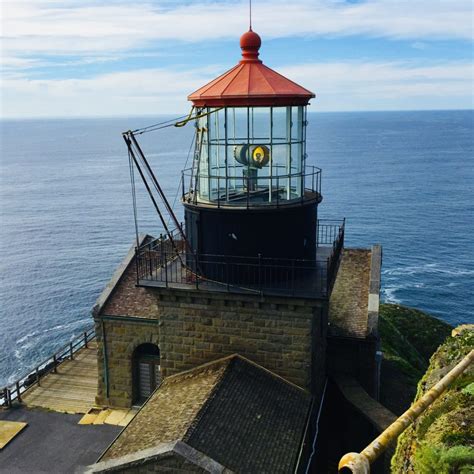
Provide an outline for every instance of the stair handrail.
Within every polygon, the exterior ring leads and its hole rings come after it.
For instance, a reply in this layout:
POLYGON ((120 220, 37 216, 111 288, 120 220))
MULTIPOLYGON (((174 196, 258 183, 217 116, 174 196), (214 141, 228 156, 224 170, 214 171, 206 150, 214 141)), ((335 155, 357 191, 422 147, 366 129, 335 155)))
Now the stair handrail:
POLYGON ((363 450, 359 453, 347 453, 340 460, 338 468, 340 473, 366 474, 370 474, 370 464, 374 462, 401 433, 410 425, 445 391, 448 386, 468 368, 470 364, 474 362, 474 350, 471 350, 463 359, 417 401, 375 439, 363 450))

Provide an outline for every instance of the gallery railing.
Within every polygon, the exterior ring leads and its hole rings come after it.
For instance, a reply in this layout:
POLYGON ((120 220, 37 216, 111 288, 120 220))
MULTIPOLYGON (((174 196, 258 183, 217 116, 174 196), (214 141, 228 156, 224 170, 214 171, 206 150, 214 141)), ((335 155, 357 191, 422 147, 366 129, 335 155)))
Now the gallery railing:
POLYGON ((85 331, 42 362, 12 383, 0 390, 0 407, 5 407, 9 408, 15 400, 21 403, 24 392, 35 385, 41 385, 41 379, 52 372, 56 373, 59 365, 66 360, 73 360, 76 353, 81 349, 88 346, 88 343, 96 338, 94 326, 85 331))
POLYGON ((279 167, 275 167, 276 175, 257 175, 256 170, 253 175, 244 167, 237 168, 239 175, 227 176, 216 173, 222 171, 203 175, 195 169, 189 168, 182 171, 181 187, 183 201, 188 203, 207 202, 218 207, 227 206, 249 207, 254 206, 274 206, 278 207, 289 204, 296 204, 312 200, 321 201, 321 169, 313 166, 307 166, 305 171, 293 172, 289 173, 285 170, 281 171, 279 167))
POLYGON ((316 250, 316 260, 301 259, 271 258, 260 255, 253 257, 231 255, 201 254, 197 255, 185 249, 183 241, 179 239, 180 232, 174 232, 171 239, 162 236, 143 245, 136 251, 137 285, 183 288, 192 287, 217 291, 240 292, 263 294, 272 294, 309 297, 325 297, 330 294, 337 272, 344 243, 344 221, 318 221, 318 246, 316 250), (175 242, 176 248, 172 245, 171 240, 175 242))

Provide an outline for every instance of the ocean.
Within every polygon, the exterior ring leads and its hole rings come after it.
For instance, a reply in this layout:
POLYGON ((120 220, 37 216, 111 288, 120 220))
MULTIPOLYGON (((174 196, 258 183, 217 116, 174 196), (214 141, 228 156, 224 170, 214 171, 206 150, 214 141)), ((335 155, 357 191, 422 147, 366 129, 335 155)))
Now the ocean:
MULTIPOLYGON (((92 324, 90 309, 133 242, 135 234, 127 153, 120 132, 158 122, 170 117, 125 118, 22 120, 1 120, 0 203, 1 284, 0 289, 0 387, 25 372, 92 324)), ((319 218, 346 218, 346 246, 366 247, 378 242, 383 245, 383 300, 421 309, 454 325, 473 321, 474 231, 474 140, 474 111, 428 111, 422 112, 310 113, 308 129, 308 163, 322 168, 323 201, 319 208, 319 218)), ((170 201, 175 203, 176 212, 182 219, 182 211, 177 192, 181 171, 189 155, 193 126, 170 128, 140 136, 140 140, 170 201)), ((156 235, 161 231, 158 218, 141 188, 138 194, 140 231, 156 235)))

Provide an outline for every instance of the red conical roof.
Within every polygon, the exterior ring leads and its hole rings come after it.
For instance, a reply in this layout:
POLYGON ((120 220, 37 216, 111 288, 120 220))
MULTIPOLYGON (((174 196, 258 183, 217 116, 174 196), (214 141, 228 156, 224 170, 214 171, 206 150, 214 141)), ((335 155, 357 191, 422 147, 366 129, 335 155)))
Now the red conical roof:
POLYGON ((306 105, 315 94, 264 65, 258 58, 261 41, 259 35, 250 29, 240 37, 240 44, 242 51, 242 58, 236 66, 188 96, 188 100, 192 101, 194 105, 199 107, 246 106, 273 106, 306 105))

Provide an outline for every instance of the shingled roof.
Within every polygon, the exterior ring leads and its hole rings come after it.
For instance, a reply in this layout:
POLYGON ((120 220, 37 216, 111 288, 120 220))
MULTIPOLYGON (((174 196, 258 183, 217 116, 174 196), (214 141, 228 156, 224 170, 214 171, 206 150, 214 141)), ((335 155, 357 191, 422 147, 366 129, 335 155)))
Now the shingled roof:
POLYGON ((110 466, 113 459, 116 466, 123 459, 141 451, 178 441, 222 467, 235 472, 256 473, 292 473, 297 460, 311 402, 311 397, 307 392, 258 365, 238 355, 233 355, 180 374, 168 377, 103 456, 101 460, 110 466))

